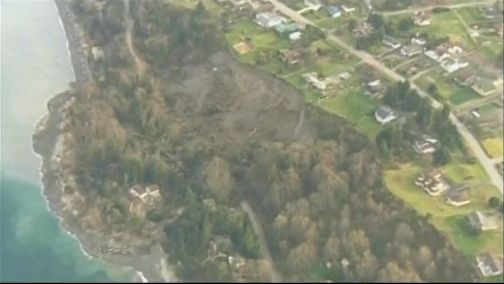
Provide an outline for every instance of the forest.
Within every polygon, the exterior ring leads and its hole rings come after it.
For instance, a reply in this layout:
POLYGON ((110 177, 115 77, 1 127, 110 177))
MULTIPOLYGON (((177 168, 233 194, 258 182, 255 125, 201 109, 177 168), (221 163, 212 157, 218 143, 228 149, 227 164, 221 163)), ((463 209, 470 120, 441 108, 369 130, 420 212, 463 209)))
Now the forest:
MULTIPOLYGON (((201 1, 193 10, 158 0, 133 1, 130 15, 124 15, 122 1, 108 1, 101 9, 91 0, 74 0, 72 6, 88 36, 105 51, 105 61, 94 66, 107 78, 99 84, 74 85, 71 91, 77 100, 70 108, 69 130, 73 137, 72 149, 76 154, 72 169, 77 179, 77 190, 86 196, 88 206, 101 206, 103 214, 109 216, 105 225, 112 231, 137 233, 149 241, 149 235, 142 235, 142 228, 150 223, 163 228, 162 244, 171 261, 177 264, 177 275, 185 281, 269 281, 275 268, 286 281, 392 281, 396 282, 449 281, 474 281, 477 277, 468 259, 455 249, 428 221, 388 192, 382 182, 382 158, 375 143, 359 133, 345 120, 302 102, 302 96, 277 79, 239 63, 230 56, 224 47, 222 35, 222 19, 213 19, 201 1), (140 183, 156 183, 162 188, 163 202, 139 220, 128 212, 128 187, 140 183), (252 205, 261 223, 276 268, 265 264, 260 241, 249 217, 239 207, 244 199, 252 205), (134 47, 149 67, 143 74, 139 74, 124 42, 124 16, 133 18, 134 47), (242 257, 246 264, 237 268, 224 259, 210 256, 211 247, 217 237, 228 239, 230 244, 221 250, 224 254, 242 257), (302 136, 292 135, 302 111, 305 122, 300 121, 302 136)), ((419 116, 418 121, 427 127, 434 124, 426 119, 419 116)), ((407 100, 398 101, 406 107, 411 106, 407 100)))

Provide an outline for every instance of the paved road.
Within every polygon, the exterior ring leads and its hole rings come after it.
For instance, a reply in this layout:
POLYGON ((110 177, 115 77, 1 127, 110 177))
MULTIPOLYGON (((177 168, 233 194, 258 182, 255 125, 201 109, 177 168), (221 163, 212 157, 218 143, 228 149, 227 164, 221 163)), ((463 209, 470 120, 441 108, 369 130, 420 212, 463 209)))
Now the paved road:
POLYGON ((283 282, 281 276, 275 268, 275 264, 272 257, 269 249, 267 243, 263 229, 255 214, 255 213, 249 203, 245 199, 241 204, 242 209, 248 214, 252 223, 253 228, 259 239, 261 252, 262 256, 270 263, 272 272, 273 272, 273 277, 272 282, 283 282))
MULTIPOLYGON (((482 165, 493 183, 502 195, 504 194, 504 188, 502 178, 495 167, 493 165, 492 161, 487 156, 478 142, 466 127, 452 114, 450 114, 450 119, 456 127, 461 135, 466 141, 468 145, 472 150, 476 157, 482 165)), ((367 52, 357 50, 353 47, 329 31, 327 38, 343 48, 348 52, 356 56, 368 64, 372 66, 394 80, 399 81, 405 80, 407 79, 391 70, 384 65, 367 52)), ((277 0, 269 0, 278 10, 287 15, 297 22, 317 26, 313 22, 299 14, 277 0)), ((432 107, 439 109, 443 106, 423 90, 419 88, 412 82, 410 82, 410 86, 417 91, 420 96, 428 98, 432 107)), ((492 1, 480 2, 482 1, 455 5, 447 5, 452 8, 457 7, 463 7, 485 3, 491 3, 492 1)))
POLYGON ((465 3, 457 4, 437 5, 422 7, 416 7, 403 10, 388 12, 381 12, 379 13, 385 16, 392 16, 404 14, 412 13, 416 11, 425 11, 430 10, 435 7, 440 7, 453 9, 458 8, 468 7, 475 6, 492 4, 496 1, 494 0, 489 0, 485 1, 477 1, 465 3))

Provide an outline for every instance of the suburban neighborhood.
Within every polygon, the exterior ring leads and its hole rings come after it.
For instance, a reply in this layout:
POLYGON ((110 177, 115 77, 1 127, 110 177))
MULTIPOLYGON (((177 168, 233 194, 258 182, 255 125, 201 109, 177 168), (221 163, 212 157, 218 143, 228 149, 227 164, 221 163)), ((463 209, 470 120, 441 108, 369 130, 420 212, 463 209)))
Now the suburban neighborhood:
POLYGON ((452 240, 456 246, 467 254, 485 277, 502 275, 502 179, 503 132, 502 61, 502 3, 498 1, 476 1, 465 5, 447 4, 436 8, 436 1, 429 1, 432 5, 392 12, 381 12, 371 4, 367 5, 356 1, 330 0, 323 1, 313 0, 253 0, 245 1, 219 0, 221 7, 241 12, 228 24, 226 37, 238 60, 258 67, 288 82, 304 93, 307 101, 351 121, 358 130, 373 140, 387 157, 390 168, 386 174, 385 182, 390 191, 423 214, 452 240), (436 115, 423 121, 422 115, 428 107, 432 113, 437 111, 454 125, 461 138, 460 147, 448 146, 448 131, 439 129, 433 120, 436 115), (394 96, 394 90, 402 88, 395 83, 407 81, 411 99, 394 96), (497 199, 496 207, 489 206, 491 198, 497 199), (471 250, 464 249, 468 242, 472 243, 471 250), (465 227, 478 229, 476 234, 465 227), (398 134, 401 138, 394 142, 398 134))

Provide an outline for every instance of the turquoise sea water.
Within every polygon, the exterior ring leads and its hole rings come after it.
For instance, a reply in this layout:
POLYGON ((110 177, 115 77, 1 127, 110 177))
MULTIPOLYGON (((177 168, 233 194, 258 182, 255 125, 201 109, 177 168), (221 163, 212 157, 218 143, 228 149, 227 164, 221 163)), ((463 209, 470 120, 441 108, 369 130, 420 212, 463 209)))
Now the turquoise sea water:
POLYGON ((0 281, 75 282, 86 282, 122 281, 131 279, 132 271, 113 267, 102 262, 88 259, 81 251, 78 242, 69 236, 59 228, 58 221, 48 210, 41 194, 40 176, 39 172, 40 160, 32 151, 31 137, 36 123, 46 112, 46 102, 54 95, 66 89, 69 83, 74 78, 69 59, 64 32, 59 22, 57 8, 52 0, 33 0, 29 1, 15 0, 1 0, 1 69, 0 118, 1 130, 0 219, 0 281))

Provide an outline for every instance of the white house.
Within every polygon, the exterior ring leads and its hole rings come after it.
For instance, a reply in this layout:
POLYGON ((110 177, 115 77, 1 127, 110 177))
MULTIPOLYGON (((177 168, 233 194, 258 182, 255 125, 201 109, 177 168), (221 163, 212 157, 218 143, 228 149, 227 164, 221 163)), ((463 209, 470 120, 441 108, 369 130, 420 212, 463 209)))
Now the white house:
POLYGON ((131 195, 137 197, 142 200, 142 202, 151 204, 153 203, 155 199, 157 199, 161 196, 159 186, 155 185, 150 185, 145 187, 145 188, 139 185, 136 185, 131 187, 129 191, 131 195))
POLYGON ((351 13, 355 11, 355 7, 348 7, 344 5, 341 6, 341 7, 346 14, 351 13))
POLYGON ((326 89, 326 85, 325 81, 320 80, 316 72, 313 72, 309 73, 303 74, 303 76, 307 82, 314 86, 317 89, 322 91, 326 89))
POLYGON ((289 34, 289 38, 291 41, 295 41, 300 39, 302 34, 300 31, 297 31, 289 34))
POLYGON ((305 0, 304 3, 313 10, 316 11, 318 11, 322 6, 321 2, 318 0, 305 0))
POLYGON ((398 117, 397 113, 388 106, 384 105, 378 108, 375 113, 375 117, 378 122, 383 125, 388 123, 398 118, 398 117))
POLYGON ((441 62, 440 66, 442 68, 449 73, 452 73, 462 68, 464 68, 468 66, 469 65, 468 62, 457 59, 454 59, 450 57, 447 58, 441 62))
POLYGON ((422 51, 422 47, 418 45, 410 44, 412 45, 407 45, 402 47, 400 51, 403 56, 410 57, 414 56, 421 53, 422 51))
POLYGON ((454 55, 458 55, 462 53, 463 51, 463 50, 460 46, 456 45, 454 45, 448 48, 448 52, 454 55))
POLYGON ((427 26, 431 24, 431 16, 427 13, 422 11, 418 11, 416 12, 415 12, 412 18, 413 22, 417 25, 420 26, 427 26))
POLYGON ((382 41, 385 45, 393 49, 397 49, 397 48, 401 47, 401 42, 400 42, 396 39, 390 36, 386 35, 384 35, 382 41))
POLYGON ((264 28, 270 28, 280 24, 284 22, 284 19, 275 13, 271 12, 261 12, 263 13, 258 13, 255 18, 255 22, 260 26, 264 28))

